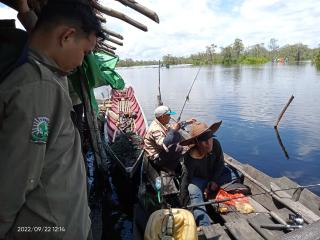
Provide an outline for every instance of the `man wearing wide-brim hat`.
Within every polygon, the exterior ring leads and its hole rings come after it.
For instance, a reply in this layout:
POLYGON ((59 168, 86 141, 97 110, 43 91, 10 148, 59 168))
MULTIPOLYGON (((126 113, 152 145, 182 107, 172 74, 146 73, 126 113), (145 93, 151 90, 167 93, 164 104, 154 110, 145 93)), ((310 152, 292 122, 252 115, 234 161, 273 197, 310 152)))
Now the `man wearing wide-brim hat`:
MULTIPOLYGON (((220 144, 213 134, 218 130, 222 122, 222 121, 214 123, 208 127, 204 122, 196 122, 191 125, 190 138, 180 142, 180 145, 185 146, 189 146, 190 148, 185 157, 185 164, 188 171, 188 190, 191 204, 201 203, 204 201, 203 194, 206 193, 208 198, 209 193, 217 191, 219 187, 224 184, 240 178, 239 173, 235 170, 225 166, 223 152, 220 144)), ((213 222, 206 212, 206 208, 202 206, 193 209, 193 213, 198 226, 204 226, 209 225, 213 222)))

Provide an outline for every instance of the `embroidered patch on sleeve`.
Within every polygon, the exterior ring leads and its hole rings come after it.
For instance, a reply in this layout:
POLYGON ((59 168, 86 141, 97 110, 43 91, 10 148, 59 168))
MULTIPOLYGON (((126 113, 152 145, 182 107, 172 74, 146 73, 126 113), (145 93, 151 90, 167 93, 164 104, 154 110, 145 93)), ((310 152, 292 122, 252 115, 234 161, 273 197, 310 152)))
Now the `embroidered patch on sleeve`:
POLYGON ((32 127, 31 140, 32 142, 37 143, 43 143, 43 144, 47 143, 48 134, 49 122, 49 118, 45 117, 35 117, 33 121, 32 127))

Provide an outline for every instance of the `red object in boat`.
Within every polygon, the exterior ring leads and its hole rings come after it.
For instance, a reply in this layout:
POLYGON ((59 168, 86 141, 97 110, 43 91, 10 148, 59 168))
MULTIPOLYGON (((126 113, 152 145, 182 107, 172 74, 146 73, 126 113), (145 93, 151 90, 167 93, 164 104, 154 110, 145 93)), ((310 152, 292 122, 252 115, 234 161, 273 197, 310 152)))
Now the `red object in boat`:
POLYGON ((143 138, 146 132, 147 128, 147 122, 145 116, 139 103, 134 94, 134 89, 130 86, 122 90, 114 90, 114 88, 111 92, 111 106, 110 110, 119 118, 117 120, 109 114, 107 116, 107 128, 108 138, 109 142, 112 142, 117 131, 121 131, 123 128, 123 124, 126 124, 126 120, 130 121, 131 130, 139 135, 143 138))
POLYGON ((234 193, 232 194, 225 191, 224 189, 220 188, 214 200, 222 200, 231 199, 228 201, 224 202, 224 204, 231 205, 235 206, 236 202, 247 203, 249 202, 247 197, 244 194, 240 193, 234 193))

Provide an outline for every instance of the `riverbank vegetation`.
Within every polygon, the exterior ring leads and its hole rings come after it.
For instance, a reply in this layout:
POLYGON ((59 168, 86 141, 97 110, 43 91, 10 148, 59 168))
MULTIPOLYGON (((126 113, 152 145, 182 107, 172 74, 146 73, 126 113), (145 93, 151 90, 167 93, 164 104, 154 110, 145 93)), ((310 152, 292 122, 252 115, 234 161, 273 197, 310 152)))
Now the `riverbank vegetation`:
MULTIPOLYGON (((320 68, 320 48, 311 49, 306 45, 299 43, 291 45, 279 46, 276 39, 271 39, 267 46, 263 43, 256 44, 251 46, 245 46, 241 39, 236 38, 233 43, 225 47, 218 48, 218 46, 214 44, 205 47, 204 51, 200 52, 184 57, 175 56, 168 54, 162 57, 162 63, 171 65, 180 64, 206 65, 219 64, 223 64, 227 65, 234 64, 262 64, 270 61, 279 62, 297 62, 311 60, 320 68)), ((158 64, 158 61, 137 61, 130 59, 126 59, 124 60, 120 60, 118 66, 126 66, 149 65, 158 64)))
POLYGON ((317 54, 316 52, 314 59, 313 57, 313 62, 319 71, 320 69, 320 49, 318 49, 317 54))

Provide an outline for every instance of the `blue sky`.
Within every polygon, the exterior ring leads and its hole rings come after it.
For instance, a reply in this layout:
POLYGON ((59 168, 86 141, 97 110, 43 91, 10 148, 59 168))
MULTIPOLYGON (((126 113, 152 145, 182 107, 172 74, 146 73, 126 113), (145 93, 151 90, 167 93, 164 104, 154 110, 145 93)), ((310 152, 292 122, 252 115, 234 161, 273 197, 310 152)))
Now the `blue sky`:
MULTIPOLYGON (((236 37, 242 39, 246 47, 258 43, 264 43, 267 47, 271 38, 276 38, 281 46, 287 44, 301 43, 306 44, 310 47, 318 47, 320 40, 319 18, 320 14, 320 1, 316 0, 214 0, 139 0, 138 2, 157 12, 160 19, 159 25, 131 9, 113 0, 99 0, 106 6, 123 12, 129 16, 148 26, 149 32, 144 32, 120 20, 106 16, 107 22, 106 27, 123 35, 124 46, 115 46, 119 49, 115 52, 122 58, 145 59, 160 59, 163 55, 170 54, 177 56, 186 56, 200 51, 204 51, 206 46, 213 43, 220 47, 230 45, 236 37)), ((0 8, 0 18, 15 17, 15 12, 7 8, 0 8)))

